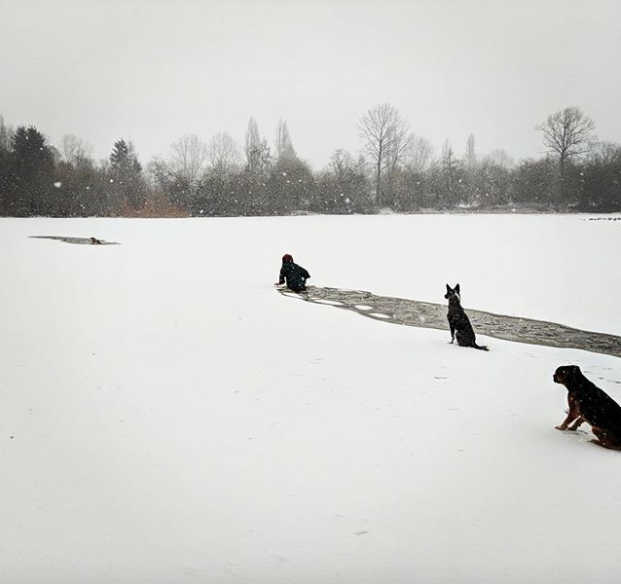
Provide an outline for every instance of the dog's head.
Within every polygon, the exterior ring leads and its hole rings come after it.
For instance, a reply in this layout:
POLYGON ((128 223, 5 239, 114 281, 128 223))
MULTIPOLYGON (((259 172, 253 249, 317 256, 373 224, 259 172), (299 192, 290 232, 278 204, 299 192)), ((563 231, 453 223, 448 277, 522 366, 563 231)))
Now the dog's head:
POLYGON ((575 380, 582 376, 581 370, 578 366, 572 365, 565 365, 557 368, 553 376, 553 382, 565 385, 571 384, 575 380))
POLYGON ((460 295, 460 285, 458 282, 453 289, 447 283, 446 286, 446 293, 444 296, 445 299, 449 299, 452 297, 456 297, 459 301, 461 300, 460 295))

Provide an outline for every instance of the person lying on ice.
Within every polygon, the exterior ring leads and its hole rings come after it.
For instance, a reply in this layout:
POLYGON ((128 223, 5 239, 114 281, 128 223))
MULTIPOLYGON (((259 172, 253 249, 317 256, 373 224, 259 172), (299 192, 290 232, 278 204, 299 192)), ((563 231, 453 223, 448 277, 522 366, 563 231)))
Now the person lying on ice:
POLYGON ((307 270, 300 266, 294 263, 293 258, 290 254, 285 254, 282 258, 282 266, 280 272, 278 285, 286 284, 289 289, 293 291, 298 292, 306 290, 306 280, 311 277, 307 270))

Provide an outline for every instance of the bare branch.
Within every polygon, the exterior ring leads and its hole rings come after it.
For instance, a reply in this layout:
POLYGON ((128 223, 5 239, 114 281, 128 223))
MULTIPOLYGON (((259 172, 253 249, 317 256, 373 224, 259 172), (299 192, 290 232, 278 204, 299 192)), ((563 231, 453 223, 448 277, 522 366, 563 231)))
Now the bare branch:
POLYGON ((548 151, 558 155, 562 166, 568 159, 588 153, 592 148, 595 138, 594 134, 595 124, 591 118, 587 116, 577 107, 570 107, 549 116, 546 121, 535 129, 543 132, 543 141, 548 151))

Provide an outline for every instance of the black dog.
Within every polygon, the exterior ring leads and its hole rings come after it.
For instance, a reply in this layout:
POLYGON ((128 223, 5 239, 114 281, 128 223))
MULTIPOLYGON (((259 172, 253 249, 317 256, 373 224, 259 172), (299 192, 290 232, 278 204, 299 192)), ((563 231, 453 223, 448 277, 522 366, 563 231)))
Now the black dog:
POLYGON ((447 292, 444 297, 448 300, 448 312, 447 316, 451 333, 451 343, 453 343, 456 337, 459 346, 474 348, 487 351, 488 346, 480 346, 476 344, 476 337, 473 329, 468 317, 462 307, 460 301, 460 285, 457 283, 454 289, 447 284, 446 285, 447 292))
POLYGON ((585 377, 578 366, 572 365, 558 367, 553 376, 554 382, 564 385, 568 391, 569 412, 567 417, 557 429, 565 430, 570 423, 575 420, 575 423, 568 429, 576 430, 584 420, 589 424, 597 439, 591 442, 610 449, 621 450, 621 406, 603 391, 585 377))

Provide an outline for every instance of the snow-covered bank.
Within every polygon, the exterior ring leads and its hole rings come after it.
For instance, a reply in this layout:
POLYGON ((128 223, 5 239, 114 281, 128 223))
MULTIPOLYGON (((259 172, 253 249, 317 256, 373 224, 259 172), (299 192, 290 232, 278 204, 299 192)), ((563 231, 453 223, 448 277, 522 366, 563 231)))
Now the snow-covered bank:
POLYGON ((311 272, 313 284, 372 290, 377 293, 441 303, 445 282, 462 284, 464 306, 537 318, 618 334, 621 317, 613 292, 618 288, 619 222, 585 222, 583 217, 384 216, 169 220, 0 220, 0 257, 5 275, 0 291, 0 455, 4 472, 0 473, 0 571, 3 583, 101 584, 241 582, 266 583, 480 583, 616 582, 621 548, 620 506, 621 454, 590 446, 587 435, 567 435, 553 429, 564 418, 565 390, 550 379, 556 366, 575 362, 596 383, 621 402, 621 362, 616 358, 577 351, 549 349, 480 338, 492 347, 489 354, 448 345, 449 333, 396 326, 285 298, 274 291, 281 255, 288 251, 311 272), (32 239, 28 235, 96 236, 122 245, 99 247, 32 239))

